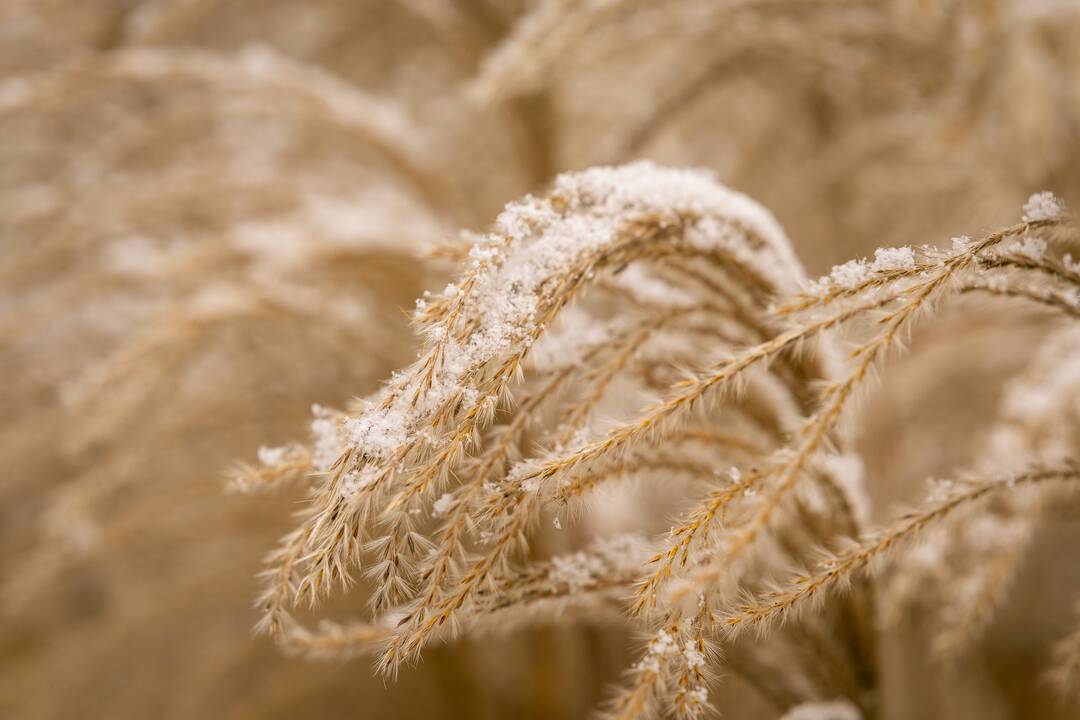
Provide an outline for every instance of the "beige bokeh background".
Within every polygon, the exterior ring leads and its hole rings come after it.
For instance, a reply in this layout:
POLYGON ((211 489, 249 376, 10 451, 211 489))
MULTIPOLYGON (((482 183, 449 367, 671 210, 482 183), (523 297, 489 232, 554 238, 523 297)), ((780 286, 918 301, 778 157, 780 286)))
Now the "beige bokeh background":
MULTIPOLYGON (((1048 188, 1080 207, 1080 11, 1069 2, 550 2, 528 27, 518 23, 539 4, 520 0, 120 1, 7 0, 0 7, 0 535, 4 600, 0 641, 0 715, 13 718, 582 717, 631 659, 633 640, 622 627, 544 628, 441 647, 387 688, 365 664, 316 664, 284 656, 249 632, 260 557, 289 525, 295 495, 246 498, 223 493, 223 473, 234 461, 304 434, 312 402, 335 406, 368 391, 413 353, 405 312, 422 289, 442 287, 451 269, 424 252, 462 228, 481 231, 505 202, 544 185, 558 171, 645 157, 672 165, 704 166, 774 211, 812 275, 883 245, 939 243, 1015 221, 1028 194, 1048 188)), ((1005 377, 1019 370, 1055 319, 1027 307, 962 305, 920 331, 854 419, 870 486, 881 507, 919 495, 924 478, 970 464, 979 453, 1005 377)), ((1069 596, 1080 584, 1079 561, 1061 551, 1078 537, 1066 508, 1056 508, 1009 603, 979 649, 953 668, 934 668, 920 645, 888 647, 887 717, 1069 717, 1038 679, 1036 665, 1069 623, 1069 596)), ((733 684, 716 699, 728 717, 756 717, 757 699, 733 684)))

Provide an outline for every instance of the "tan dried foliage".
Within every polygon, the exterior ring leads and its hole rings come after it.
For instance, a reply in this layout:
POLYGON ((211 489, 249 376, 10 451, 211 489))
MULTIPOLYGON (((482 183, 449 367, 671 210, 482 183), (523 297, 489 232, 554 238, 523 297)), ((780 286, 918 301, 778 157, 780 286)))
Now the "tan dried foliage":
POLYGON ((1070 209, 1080 208, 1080 7, 1070 0, 506 0, 272 1, 134 0, 76 3, 11 0, 0 6, 0 308, 0 509, 0 716, 21 718, 514 717, 726 717, 846 720, 854 718, 1075 717, 1080 694, 1076 482, 1080 475, 1080 234, 1070 209))

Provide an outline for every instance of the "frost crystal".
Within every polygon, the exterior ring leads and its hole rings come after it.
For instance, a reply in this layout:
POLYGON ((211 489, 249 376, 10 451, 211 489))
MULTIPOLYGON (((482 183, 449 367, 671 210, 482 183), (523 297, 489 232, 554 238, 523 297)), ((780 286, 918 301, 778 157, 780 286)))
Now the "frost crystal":
POLYGON ((384 459, 400 444, 405 441, 407 435, 406 418, 403 408, 398 407, 382 408, 359 417, 347 419, 344 424, 345 430, 354 444, 373 457, 384 459))
POLYGON ((1047 251, 1047 242, 1042 238, 1030 236, 1026 236, 1009 249, 1017 254, 1032 260, 1041 260, 1047 251))
POLYGON ((1024 205, 1022 220, 1028 222, 1051 219, 1060 215, 1065 211, 1064 203, 1049 191, 1032 194, 1024 205))
POLYGON ((591 586, 596 576, 604 572, 605 564, 599 557, 581 552, 571 555, 552 558, 552 569, 550 578, 553 583, 566 585, 573 594, 591 586))
POLYGON ((834 266, 829 274, 809 284, 808 292, 821 295, 826 293, 832 288, 852 289, 869 279, 873 274, 894 270, 914 268, 915 264, 915 256, 912 248, 905 246, 894 248, 879 248, 875 251, 874 260, 868 263, 865 259, 849 261, 841 265, 834 266))
POLYGON ((853 260, 840 265, 833 267, 829 276, 823 279, 825 286, 834 285, 845 288, 853 288, 866 279, 869 275, 870 269, 864 260, 853 260))
POLYGON ((905 246, 896 248, 880 248, 875 251, 874 261, 871 266, 871 270, 878 272, 899 269, 909 269, 914 267, 915 263, 913 248, 905 246))
POLYGON ((434 515, 438 517, 444 516, 449 510, 453 503, 454 496, 450 493, 444 493, 434 502, 432 507, 434 515))
POLYGON ((649 653, 655 655, 660 656, 669 654, 677 650, 677 644, 674 637, 667 631, 661 630, 650 643, 649 648, 649 653))
POLYGON ((282 463, 287 455, 289 448, 285 446, 270 447, 266 446, 259 446, 257 453, 257 457, 260 463, 265 466, 274 466, 282 463))
POLYGON ((699 651, 692 641, 686 641, 683 652, 688 667, 694 669, 704 667, 705 663, 705 658, 703 653, 699 651))
POLYGON ((311 425, 311 430, 313 437, 313 455, 312 462, 314 469, 323 472, 327 471, 341 455, 344 449, 344 438, 342 437, 339 416, 332 411, 319 405, 312 405, 313 419, 311 425))

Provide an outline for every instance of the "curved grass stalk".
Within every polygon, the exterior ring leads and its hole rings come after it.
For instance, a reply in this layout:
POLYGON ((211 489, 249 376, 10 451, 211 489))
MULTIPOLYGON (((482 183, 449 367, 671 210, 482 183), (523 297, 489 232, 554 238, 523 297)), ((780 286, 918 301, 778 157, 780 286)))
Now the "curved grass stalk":
POLYGON ((994 493, 1011 491, 1015 488, 1050 482, 1073 481, 1080 479, 1080 471, 1075 466, 1041 469, 988 481, 965 483, 959 490, 904 517, 898 523, 879 531, 843 552, 833 555, 820 563, 821 572, 797 578, 784 589, 761 596, 753 603, 744 605, 722 619, 722 624, 729 629, 779 622, 802 605, 850 580, 854 573, 887 553, 902 542, 927 527, 943 520, 954 512, 994 493))

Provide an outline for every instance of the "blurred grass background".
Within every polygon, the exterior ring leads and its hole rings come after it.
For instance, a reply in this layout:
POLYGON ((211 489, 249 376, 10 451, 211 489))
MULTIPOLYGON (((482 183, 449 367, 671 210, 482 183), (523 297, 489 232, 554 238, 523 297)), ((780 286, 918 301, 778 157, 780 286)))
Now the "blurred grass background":
MULTIPOLYGON (((704 166, 776 212, 812 275, 881 245, 935 243, 1011 222, 1027 194, 1048 188, 1080 207, 1080 51, 1076 2, 621 2, 249 0, 7 0, 0 5, 0 519, 4 603, 0 639, 0 716, 18 718, 583 717, 628 662, 633 639, 621 628, 551 628, 434 649, 419 668, 385 688, 364 663, 314 664, 283 656, 249 634, 259 557, 288 526, 294 497, 239 498, 222 493, 223 470, 256 449, 303 435, 312 403, 334 405, 367 392, 413 352, 404 312, 424 288, 441 288, 449 269, 424 251, 460 228, 482 229, 505 202, 544 185, 556 172, 643 157, 674 165, 704 166)), ((923 331, 860 415, 859 435, 871 488, 882 503, 918 495, 924 478, 964 465, 978 452, 1004 377, 1019 369, 1050 322, 1043 313, 996 306, 993 311, 963 308, 923 331)), ((1068 626, 1068 597, 1080 580, 1080 559, 1060 551, 1077 540, 1076 523, 1063 516, 1041 538, 1013 600, 978 653, 946 672, 925 663, 925 648, 896 639, 887 717, 1070 717, 1039 683, 1033 664, 1068 626), (1048 579, 1064 565, 1066 584, 1048 579)), ((733 683, 722 690, 728 717, 764 717, 750 691, 733 683)))

